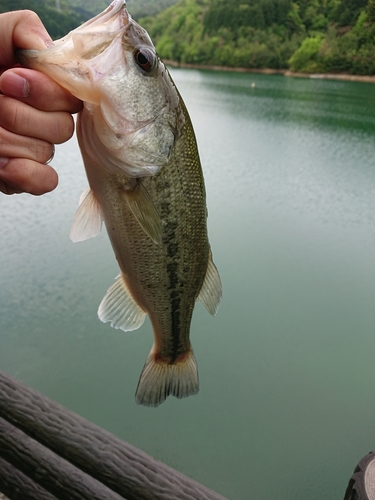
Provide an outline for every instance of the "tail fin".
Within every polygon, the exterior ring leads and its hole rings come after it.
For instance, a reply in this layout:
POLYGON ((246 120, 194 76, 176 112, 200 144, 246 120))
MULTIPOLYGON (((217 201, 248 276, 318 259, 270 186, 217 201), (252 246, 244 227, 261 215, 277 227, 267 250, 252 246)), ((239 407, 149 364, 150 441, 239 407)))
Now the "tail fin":
POLYGON ((135 398, 137 403, 142 405, 155 407, 160 405, 170 395, 181 398, 198 393, 199 385, 197 366, 194 355, 191 349, 184 358, 171 364, 156 358, 152 350, 149 354, 139 380, 135 398))

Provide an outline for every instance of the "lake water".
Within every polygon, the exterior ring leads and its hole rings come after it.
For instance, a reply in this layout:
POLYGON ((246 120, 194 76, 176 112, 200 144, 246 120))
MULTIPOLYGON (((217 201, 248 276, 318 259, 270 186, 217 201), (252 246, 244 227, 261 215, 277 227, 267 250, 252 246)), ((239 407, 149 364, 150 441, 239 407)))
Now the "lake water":
POLYGON ((374 301, 375 297, 374 232, 375 87, 371 84, 175 69, 171 72, 190 112, 196 130, 206 182, 208 200, 210 241, 223 284, 223 300, 217 316, 213 319, 199 303, 194 314, 191 337, 199 367, 201 387, 198 395, 181 401, 171 397, 157 409, 136 406, 134 394, 142 367, 153 342, 149 321, 138 331, 125 333, 97 320, 97 307, 118 271, 105 231, 94 239, 73 245, 68 238, 70 225, 86 181, 76 140, 58 147, 54 163, 61 177, 57 191, 39 198, 26 195, 0 196, 0 369, 6 372, 232 500, 341 500, 355 465, 374 445, 375 386, 374 301))

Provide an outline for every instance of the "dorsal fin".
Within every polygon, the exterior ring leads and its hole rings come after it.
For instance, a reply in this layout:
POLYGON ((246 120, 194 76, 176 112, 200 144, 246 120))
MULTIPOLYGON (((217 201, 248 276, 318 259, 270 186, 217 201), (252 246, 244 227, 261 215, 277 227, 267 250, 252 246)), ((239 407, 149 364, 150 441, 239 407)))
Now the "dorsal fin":
POLYGON ((70 232, 70 239, 74 242, 83 241, 92 237, 94 237, 101 231, 103 220, 102 210, 91 189, 88 187, 82 194, 80 198, 79 207, 76 212, 70 232))

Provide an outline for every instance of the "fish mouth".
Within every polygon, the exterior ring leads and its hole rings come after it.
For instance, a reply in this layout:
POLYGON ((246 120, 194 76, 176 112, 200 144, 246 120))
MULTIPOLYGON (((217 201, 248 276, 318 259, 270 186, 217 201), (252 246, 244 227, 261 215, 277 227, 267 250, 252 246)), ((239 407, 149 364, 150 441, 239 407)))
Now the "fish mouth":
MULTIPOLYGON (((98 103, 99 95, 92 88, 92 81, 102 76, 103 58, 99 58, 111 44, 122 35, 132 21, 131 17, 126 8, 126 2, 122 0, 114 0, 104 11, 70 32, 64 37, 53 42, 52 46, 43 50, 18 50, 16 56, 21 65, 28 68, 38 70, 46 74, 70 91, 73 95, 87 102, 98 103)), ((120 61, 112 61, 112 66, 120 61)))

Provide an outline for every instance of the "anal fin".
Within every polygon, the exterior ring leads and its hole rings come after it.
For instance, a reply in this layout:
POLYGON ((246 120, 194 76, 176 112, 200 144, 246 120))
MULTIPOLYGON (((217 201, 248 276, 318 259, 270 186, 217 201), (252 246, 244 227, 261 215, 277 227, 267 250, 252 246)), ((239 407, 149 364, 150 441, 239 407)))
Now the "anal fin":
POLYGON ((214 263, 213 263, 211 251, 209 253, 208 265, 205 278, 197 300, 201 300, 204 305, 210 314, 215 315, 222 297, 222 287, 220 277, 217 269, 214 263))
POLYGON ((136 402, 141 405, 155 407, 163 403, 168 396, 172 395, 178 398, 183 398, 198 393, 199 389, 199 381, 196 361, 192 349, 182 359, 178 360, 174 363, 169 363, 157 358, 157 355, 151 350, 140 377, 136 393, 136 402))
POLYGON ((98 316, 101 321, 106 322, 111 322, 111 326, 117 329, 121 329, 125 331, 131 331, 137 329, 143 324, 146 314, 134 300, 126 285, 125 281, 122 275, 119 275, 116 280, 108 290, 98 308, 98 316))

